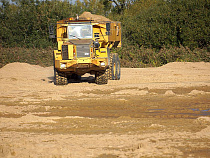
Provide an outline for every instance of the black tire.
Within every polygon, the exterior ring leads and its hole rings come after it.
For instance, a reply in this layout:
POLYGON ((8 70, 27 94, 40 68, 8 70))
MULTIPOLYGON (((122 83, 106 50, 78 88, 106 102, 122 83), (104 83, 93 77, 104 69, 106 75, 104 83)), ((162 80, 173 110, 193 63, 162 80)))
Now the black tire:
POLYGON ((57 85, 67 85, 68 84, 67 75, 65 73, 57 71, 58 70, 54 69, 54 74, 55 74, 54 78, 55 78, 54 84, 57 85))
POLYGON ((115 80, 116 78, 116 65, 117 67, 116 63, 117 65, 116 60, 116 53, 114 53, 110 55, 110 59, 109 72, 109 79, 111 80, 115 80))
POLYGON ((116 80, 120 80, 121 75, 121 71, 120 64, 119 55, 117 54, 115 54, 116 58, 116 77, 115 75, 116 79, 115 77, 116 80))
POLYGON ((111 80, 112 80, 112 54, 110 54, 110 60, 108 72, 108 79, 111 80))
POLYGON ((96 72, 95 77, 95 83, 100 85, 105 84, 109 83, 108 82, 108 69, 104 70, 106 71, 100 71, 96 72))
POLYGON ((117 53, 114 53, 110 55, 110 62, 109 69, 109 73, 108 77, 109 75, 109 80, 120 80, 121 72, 120 66, 120 62, 119 57, 117 53))
POLYGON ((53 62, 54 74, 54 82, 55 80, 55 75, 56 77, 55 71, 56 73, 55 64, 55 60, 54 51, 53 53, 53 62))
POLYGON ((57 85, 67 85, 68 84, 67 75, 65 73, 61 72, 58 71, 55 67, 55 60, 54 51, 53 53, 53 60, 54 74, 54 84, 57 85))

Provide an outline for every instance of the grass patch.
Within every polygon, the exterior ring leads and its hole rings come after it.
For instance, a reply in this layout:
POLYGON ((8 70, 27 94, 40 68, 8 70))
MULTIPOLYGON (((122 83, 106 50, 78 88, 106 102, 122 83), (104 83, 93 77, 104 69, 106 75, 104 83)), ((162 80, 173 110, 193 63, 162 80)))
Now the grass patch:
POLYGON ((31 48, 23 48, 19 47, 9 48, 5 48, 1 46, 0 47, 0 68, 9 63, 16 62, 28 63, 34 65, 39 65, 45 67, 54 65, 53 64, 53 49, 49 47, 50 48, 45 49, 31 48))
POLYGON ((200 61, 206 62, 210 62, 210 52, 206 49, 202 49, 196 48, 198 49, 190 50, 189 48, 181 46, 182 47, 169 47, 167 48, 165 47, 157 51, 157 50, 151 48, 147 48, 135 46, 126 46, 125 44, 125 46, 119 49, 115 50, 114 51, 120 55, 121 62, 121 66, 124 67, 142 68, 147 67, 158 67, 166 64, 170 62, 202 62, 200 61))

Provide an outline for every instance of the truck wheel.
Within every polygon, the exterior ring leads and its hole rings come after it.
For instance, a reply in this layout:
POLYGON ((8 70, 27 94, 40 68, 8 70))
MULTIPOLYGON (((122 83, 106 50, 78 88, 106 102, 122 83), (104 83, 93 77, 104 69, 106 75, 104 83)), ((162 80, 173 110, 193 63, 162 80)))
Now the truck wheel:
POLYGON ((109 83, 108 82, 108 69, 104 70, 106 71, 100 71, 96 72, 95 77, 95 83, 100 85, 105 84, 109 83))
POLYGON ((114 53, 110 55, 110 59, 109 74, 109 80, 120 80, 121 72, 120 66, 120 62, 119 57, 117 53, 114 53))
POLYGON ((55 80, 55 75, 56 77, 55 71, 56 73, 55 64, 55 60, 54 51, 53 53, 53 62, 54 74, 54 82, 55 80))
POLYGON ((55 76, 54 75, 55 80, 54 84, 57 85, 67 85, 68 84, 67 75, 64 73, 60 72, 55 69, 54 68, 54 72, 55 76))
POLYGON ((110 54, 110 62, 108 70, 108 79, 111 80, 112 80, 112 54, 110 54))
POLYGON ((115 77, 116 80, 120 80, 121 74, 120 63, 119 56, 120 55, 116 54, 116 77, 115 75, 116 79, 115 77))
POLYGON ((116 53, 114 53, 110 55, 110 59, 109 72, 109 79, 111 80, 115 80, 116 76, 116 65, 117 67, 116 62, 116 53))

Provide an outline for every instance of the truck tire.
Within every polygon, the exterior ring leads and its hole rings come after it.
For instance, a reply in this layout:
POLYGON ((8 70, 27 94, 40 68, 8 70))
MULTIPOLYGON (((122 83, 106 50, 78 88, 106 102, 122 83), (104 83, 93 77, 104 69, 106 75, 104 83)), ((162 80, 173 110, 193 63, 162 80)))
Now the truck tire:
POLYGON ((67 75, 64 73, 62 73, 58 71, 57 70, 55 67, 55 60, 54 51, 53 54, 53 60, 54 66, 53 64, 54 70, 54 84, 57 85, 67 85, 68 84, 67 75))
POLYGON ((113 59, 112 54, 110 54, 110 62, 108 70, 108 79, 111 80, 112 80, 112 57, 113 59))
POLYGON ((100 71, 96 72, 95 77, 95 83, 100 85, 105 84, 109 83, 108 82, 108 69, 104 70, 106 71, 100 71))
POLYGON ((55 76, 54 75, 55 80, 54 84, 57 85, 67 85, 68 84, 67 75, 64 73, 60 72, 55 69, 54 68, 54 72, 55 76))
POLYGON ((109 75, 109 80, 120 80, 121 72, 120 66, 120 62, 119 57, 117 53, 114 53, 110 55, 110 62, 109 69, 109 73, 108 77, 109 75))
POLYGON ((110 55, 110 59, 109 72, 109 79, 111 80, 115 80, 116 76, 116 57, 115 53, 114 53, 110 55))
POLYGON ((120 64, 119 55, 117 54, 115 54, 116 58, 116 73, 115 78, 116 80, 120 80, 121 75, 121 71, 120 64))
POLYGON ((56 74, 55 71, 56 73, 55 64, 55 56, 53 51, 53 62, 54 74, 54 84, 55 82, 55 78, 56 74))

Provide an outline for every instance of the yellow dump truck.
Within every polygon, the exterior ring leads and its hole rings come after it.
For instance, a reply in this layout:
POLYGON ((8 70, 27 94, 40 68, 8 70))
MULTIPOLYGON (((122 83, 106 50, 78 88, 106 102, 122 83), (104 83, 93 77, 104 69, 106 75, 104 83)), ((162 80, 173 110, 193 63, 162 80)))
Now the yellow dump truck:
POLYGON ((70 18, 58 21, 56 30, 57 34, 58 50, 54 50, 54 73, 55 85, 64 85, 68 84, 68 80, 72 78, 80 79, 85 73, 89 73, 95 76, 95 84, 108 84, 108 79, 113 80, 120 80, 120 63, 118 54, 109 52, 110 50, 117 47, 121 47, 121 23, 111 21, 105 18, 99 18, 103 16, 94 15, 87 12, 82 16, 75 18, 70 18))

